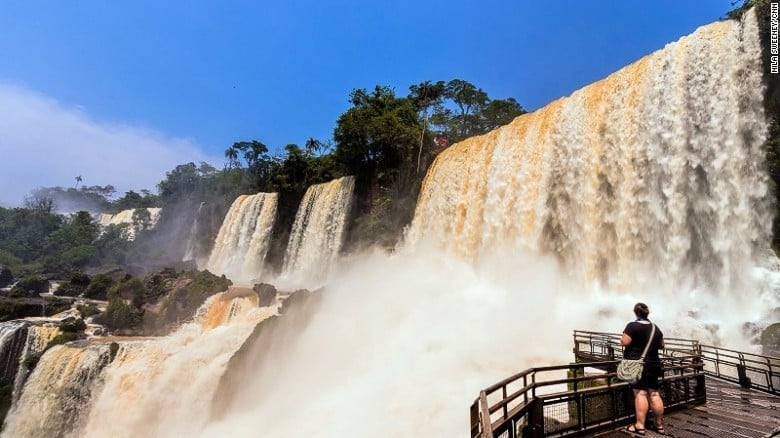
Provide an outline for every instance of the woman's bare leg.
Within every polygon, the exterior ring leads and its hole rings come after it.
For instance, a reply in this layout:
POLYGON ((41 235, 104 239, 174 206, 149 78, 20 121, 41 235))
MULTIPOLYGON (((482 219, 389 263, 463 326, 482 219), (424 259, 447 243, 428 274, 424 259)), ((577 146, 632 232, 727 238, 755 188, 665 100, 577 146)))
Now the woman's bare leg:
POLYGON ((648 394, 649 405, 653 412, 656 426, 660 428, 663 426, 663 420, 664 406, 662 398, 658 390, 650 390, 648 394))
POLYGON ((649 398, 648 394, 646 390, 635 389, 633 390, 635 398, 634 397, 636 420, 635 427, 638 429, 644 429, 645 427, 646 416, 648 412, 649 405, 648 402, 649 398))

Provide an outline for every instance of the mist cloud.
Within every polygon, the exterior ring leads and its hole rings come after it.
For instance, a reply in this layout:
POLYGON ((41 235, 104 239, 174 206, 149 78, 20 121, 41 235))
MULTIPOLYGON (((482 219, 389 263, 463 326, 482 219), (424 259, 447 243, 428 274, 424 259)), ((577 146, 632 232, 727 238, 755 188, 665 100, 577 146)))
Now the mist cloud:
POLYGON ((218 164, 219 159, 208 156, 191 140, 169 137, 162 133, 141 127, 96 121, 85 111, 76 107, 69 107, 47 96, 18 86, 0 83, 0 206, 19 206, 32 189, 43 186, 73 187, 77 175, 83 176, 83 185, 114 185, 119 195, 128 190, 148 189, 154 192, 158 182, 164 178, 166 172, 183 163, 205 161, 218 164))

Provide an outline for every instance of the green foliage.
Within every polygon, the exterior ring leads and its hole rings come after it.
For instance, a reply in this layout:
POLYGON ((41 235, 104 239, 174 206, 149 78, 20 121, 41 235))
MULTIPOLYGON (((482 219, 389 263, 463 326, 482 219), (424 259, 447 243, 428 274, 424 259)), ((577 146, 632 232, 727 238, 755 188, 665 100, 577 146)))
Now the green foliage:
POLYGON ((89 285, 86 289, 84 295, 86 298, 103 300, 107 299, 108 291, 114 284, 113 280, 110 276, 103 274, 98 274, 93 277, 89 285))
POLYGON ((87 327, 85 322, 81 319, 76 319, 75 321, 69 322, 64 322, 59 325, 60 330, 65 333, 74 333, 83 332, 87 327))
POLYGON ((41 293, 49 292, 49 281, 36 276, 27 276, 18 281, 16 285, 9 291, 8 296, 11 297, 37 297, 41 293))
POLYGON ((125 193, 125 195, 110 204, 110 211, 115 212, 126 210, 144 209, 158 206, 159 200, 157 196, 153 195, 147 190, 142 190, 140 194, 132 190, 125 193))
POLYGON ((108 291, 108 297, 110 301, 116 298, 130 299, 135 307, 139 307, 146 302, 147 290, 142 280, 136 277, 134 277, 116 284, 108 291))
POLYGON ((96 315, 100 313, 100 311, 95 305, 91 304, 87 304, 83 305, 77 305, 76 308, 81 313, 82 318, 86 318, 90 316, 96 315))
POLYGON ((59 287, 54 291, 54 295, 59 296, 77 297, 83 294, 86 288, 82 285, 74 284, 70 282, 64 282, 59 285, 59 287))
POLYGON ((193 282, 187 286, 187 292, 184 301, 185 307, 193 310, 200 306, 210 296, 220 292, 226 291, 232 282, 223 275, 217 276, 206 270, 202 271, 190 271, 186 273, 187 277, 192 278, 193 282))
POLYGON ((77 333, 73 332, 64 332, 55 336, 47 345, 44 350, 45 351, 57 345, 59 345, 76 340, 79 337, 77 333))
POLYGON ((46 212, 24 209, 7 209, 0 207, 0 247, 12 257, 26 263, 40 259, 45 253, 45 244, 47 237, 61 226, 63 218, 46 212))
POLYGON ((111 330, 131 329, 140 319, 138 315, 134 312, 133 308, 122 299, 120 298, 112 298, 109 302, 102 322, 111 330))

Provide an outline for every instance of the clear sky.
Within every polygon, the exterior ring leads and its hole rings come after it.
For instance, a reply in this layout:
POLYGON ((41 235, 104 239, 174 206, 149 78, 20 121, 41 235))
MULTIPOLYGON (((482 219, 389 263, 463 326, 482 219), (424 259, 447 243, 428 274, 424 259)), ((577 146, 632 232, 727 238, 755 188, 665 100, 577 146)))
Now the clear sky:
POLYGON ((235 141, 259 139, 276 152, 289 143, 303 144, 308 137, 329 140, 337 117, 348 108, 348 95, 353 88, 370 88, 378 84, 393 86, 399 95, 407 95, 409 85, 428 80, 464 79, 482 88, 493 98, 514 97, 530 111, 600 78, 725 15, 732 0, 594 1, 485 0, 309 1, 34 1, 2 2, 0 20, 0 204, 15 205, 36 186, 73 186, 75 175, 82 175, 85 184, 112 184, 121 190, 152 188, 175 164, 204 160, 221 167, 223 151, 235 141))

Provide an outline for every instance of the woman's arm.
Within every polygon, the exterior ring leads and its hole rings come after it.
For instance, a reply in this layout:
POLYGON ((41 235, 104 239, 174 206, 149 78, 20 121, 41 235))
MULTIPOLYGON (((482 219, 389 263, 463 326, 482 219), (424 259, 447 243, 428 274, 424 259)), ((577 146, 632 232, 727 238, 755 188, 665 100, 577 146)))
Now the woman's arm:
POLYGON ((621 345, 623 346, 627 346, 631 343, 632 339, 629 335, 624 332, 621 337, 621 345))

